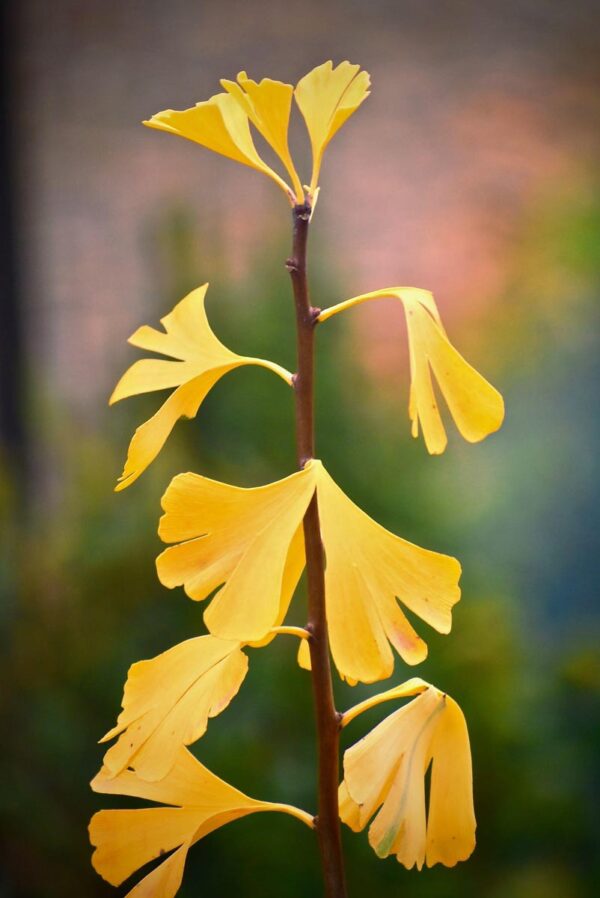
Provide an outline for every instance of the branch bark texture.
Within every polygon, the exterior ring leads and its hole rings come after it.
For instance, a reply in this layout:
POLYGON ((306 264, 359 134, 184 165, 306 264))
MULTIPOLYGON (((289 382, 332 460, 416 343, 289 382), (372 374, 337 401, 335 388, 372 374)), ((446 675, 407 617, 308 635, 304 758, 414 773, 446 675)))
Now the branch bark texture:
MULTIPOLYGON (((308 589, 308 630, 318 742, 319 790, 317 829, 327 898, 347 898, 338 805, 340 716, 334 706, 325 600, 324 555, 320 531, 318 501, 315 493, 308 507, 303 521, 308 589)), ((304 203, 293 208, 293 239, 292 256, 286 263, 292 281, 296 315, 297 349, 297 372, 294 378, 297 458, 299 468, 303 468, 314 455, 314 340, 318 310, 311 306, 307 281, 307 243, 311 208, 304 203)))

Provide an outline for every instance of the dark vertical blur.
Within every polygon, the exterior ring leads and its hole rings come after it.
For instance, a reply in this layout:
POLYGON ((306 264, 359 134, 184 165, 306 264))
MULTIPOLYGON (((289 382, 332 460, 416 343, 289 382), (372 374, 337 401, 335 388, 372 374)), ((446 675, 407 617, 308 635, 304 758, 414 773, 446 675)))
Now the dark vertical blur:
POLYGON ((22 299, 19 286, 17 226, 18 214, 18 174, 17 157, 18 151, 15 115, 17 104, 15 3, 8 0, 1 5, 0 16, 0 158, 0 442, 2 453, 14 478, 22 485, 26 482, 27 457, 25 417, 24 372, 25 368, 22 299))

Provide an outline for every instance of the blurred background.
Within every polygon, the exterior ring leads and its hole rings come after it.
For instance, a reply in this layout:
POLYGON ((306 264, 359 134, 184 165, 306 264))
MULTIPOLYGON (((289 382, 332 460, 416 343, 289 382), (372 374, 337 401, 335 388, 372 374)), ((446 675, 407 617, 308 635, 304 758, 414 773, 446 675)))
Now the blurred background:
MULTIPOLYGON (((179 424, 157 462, 125 493, 112 493, 133 429, 157 409, 161 396, 138 397, 108 411, 107 398, 120 374, 138 355, 125 341, 139 324, 155 324, 187 291, 209 279, 208 313, 217 333, 234 350, 294 366, 292 300, 283 262, 290 248, 289 209, 269 180, 183 140, 144 129, 138 122, 165 107, 184 108, 217 92, 219 79, 240 71, 292 81, 326 59, 356 61, 372 73, 373 94, 328 148, 311 239, 312 302, 323 307, 366 290, 399 283, 432 289, 453 343, 506 395, 507 419, 502 431, 475 447, 460 441, 452 427, 446 455, 432 459, 408 431, 406 334, 400 307, 388 300, 333 319, 318 335, 318 451, 344 490, 374 518, 414 542, 458 556, 464 565, 463 594, 450 638, 423 629, 431 657, 415 672, 398 663, 391 685, 416 672, 455 696, 468 716, 474 761, 479 844, 472 860, 455 868, 407 872, 392 859, 378 861, 363 835, 344 832, 352 898, 589 898, 600 894, 600 678, 598 426, 600 241, 600 12, 593 0, 405 0, 262 2, 24 0, 4 6, 2 189, 2 302, 0 315, 1 721, 0 809, 2 898, 119 895, 91 871, 86 829, 90 815, 108 802, 87 789, 103 755, 96 741, 114 723, 128 666, 203 631, 202 607, 160 587, 154 572, 160 497, 172 475, 188 469, 248 486, 285 476, 294 466, 292 397, 281 382, 263 370, 241 369, 219 383, 193 422, 179 424)), ((315 808, 315 748, 309 681, 294 662, 295 646, 283 636, 266 651, 251 651, 251 670, 239 696, 194 749, 207 766, 253 796, 315 808)), ((191 851, 181 895, 307 898, 321 893, 314 837, 291 819, 257 815, 215 832, 191 851)), ((344 733, 347 746, 388 712, 380 707, 344 733)), ((353 704, 379 687, 337 687, 338 707, 353 704)), ((299 127, 292 142, 306 181, 309 155, 299 127)), ((304 622, 304 595, 296 597, 290 620, 304 622)))

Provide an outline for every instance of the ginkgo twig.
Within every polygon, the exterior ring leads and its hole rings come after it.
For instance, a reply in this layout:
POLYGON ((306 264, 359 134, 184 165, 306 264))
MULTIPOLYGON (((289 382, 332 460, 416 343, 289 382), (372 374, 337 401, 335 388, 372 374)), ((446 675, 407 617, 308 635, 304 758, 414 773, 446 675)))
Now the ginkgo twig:
MULTIPOLYGON (((318 804, 317 827, 327 898, 347 898, 342 850, 338 798, 339 770, 339 715, 334 706, 325 600, 324 555, 320 532, 318 501, 315 493, 308 506, 303 522, 308 590, 308 629, 311 634, 309 644, 318 741, 318 804)), ((292 280, 296 317, 297 349, 297 372, 293 380, 295 393, 297 462, 301 470, 314 456, 315 441, 314 428, 314 337, 318 311, 310 304, 307 281, 307 242, 311 209, 308 203, 293 208, 293 238, 292 255, 286 264, 292 280)))

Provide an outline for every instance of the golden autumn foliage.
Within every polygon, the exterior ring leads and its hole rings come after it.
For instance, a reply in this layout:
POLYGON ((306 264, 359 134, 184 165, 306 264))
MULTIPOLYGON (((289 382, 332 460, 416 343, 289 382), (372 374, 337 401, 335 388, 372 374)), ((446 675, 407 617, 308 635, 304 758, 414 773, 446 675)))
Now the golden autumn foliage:
POLYGON ((267 78, 258 83, 248 78, 246 72, 239 72, 236 81, 221 80, 225 91, 182 111, 168 110, 157 113, 143 123, 149 127, 179 135, 231 159, 261 172, 271 178, 296 205, 304 202, 304 191, 289 151, 287 136, 293 97, 296 101, 307 127, 313 154, 313 167, 308 195, 314 197, 318 188, 318 182, 324 151, 335 134, 369 95, 370 76, 358 66, 344 61, 334 68, 331 62, 326 62, 311 71, 299 81, 297 87, 267 78), (260 157, 253 140, 250 125, 264 138, 278 156, 291 181, 291 186, 260 157))
POLYGON ((504 417, 504 404, 501 394, 479 374, 459 353, 450 342, 445 331, 433 296, 429 291, 406 287, 392 287, 357 296, 321 312, 318 320, 323 321, 344 310, 368 301, 385 297, 393 297, 401 300, 406 316, 408 335, 411 383, 410 387, 409 412, 414 438, 422 430, 427 449, 432 454, 441 454, 446 449, 447 439, 432 382, 433 375, 457 427, 462 436, 469 442, 477 442, 499 429, 504 417))
POLYGON ((159 534, 165 542, 179 543, 165 550, 156 561, 159 579, 166 587, 184 586, 188 595, 197 601, 206 598, 221 584, 204 615, 208 629, 217 637, 245 642, 260 640, 283 620, 304 565, 302 519, 314 492, 318 496, 323 540, 326 554, 326 599, 332 654, 340 675, 352 682, 372 682, 390 676, 394 665, 390 642, 407 663, 416 664, 426 656, 427 646, 412 628, 396 599, 441 633, 450 632, 452 607, 459 599, 460 566, 455 559, 418 547, 384 529, 358 508, 333 481, 320 461, 312 460, 304 469, 278 482, 249 490, 213 481, 196 474, 177 475, 164 495, 159 534))
POLYGON ((393 713, 344 753, 344 779, 340 787, 340 815, 343 821, 355 831, 360 831, 373 819, 369 831, 369 842, 380 858, 393 854, 407 868, 429 866, 440 863, 450 867, 469 857, 475 846, 475 819, 473 806, 471 753, 466 725, 462 712, 454 700, 420 679, 414 679, 388 692, 386 699, 418 695, 411 702, 393 713), (431 781, 428 809, 425 794, 425 777, 431 765, 431 781))
POLYGON ((112 885, 119 885, 137 870, 152 860, 169 855, 127 894, 133 897, 172 898, 179 888, 188 851, 193 844, 227 823, 256 812, 275 811, 291 814, 312 828, 311 816, 288 805, 253 800, 208 771, 186 748, 179 748, 171 771, 159 781, 145 780, 132 770, 125 770, 114 777, 103 768, 91 783, 92 789, 99 793, 125 795, 160 803, 160 807, 126 810, 107 810, 96 813, 90 823, 90 839, 95 849, 92 861, 97 872, 112 885))
MULTIPOLYGON (((100 741, 112 742, 92 786, 96 792, 144 799, 158 806, 97 812, 90 823, 94 868, 115 886, 152 860, 159 862, 129 893, 130 898, 173 898, 180 885, 189 848, 226 822, 260 811, 280 811, 314 828, 317 817, 296 807, 249 798, 204 767, 187 748, 204 736, 210 720, 223 712, 237 694, 248 672, 247 648, 263 648, 280 632, 300 637, 299 664, 313 673, 316 705, 330 715, 329 749, 319 730, 319 752, 334 751, 331 782, 321 781, 320 803, 327 789, 331 818, 316 827, 323 846, 327 826, 335 846, 340 819, 357 832, 369 827, 368 839, 378 857, 393 855, 407 868, 440 863, 450 867, 471 855, 475 845, 471 755, 465 719, 456 701, 418 677, 371 697, 340 715, 333 705, 329 653, 340 677, 351 684, 376 682, 393 675, 396 652, 405 664, 416 665, 427 656, 427 646, 405 612, 442 634, 451 632, 453 606, 459 601, 461 566, 455 558, 420 547, 380 526, 341 490, 319 459, 301 451, 298 431, 299 470, 282 479, 259 487, 243 488, 193 473, 178 474, 163 495, 159 535, 167 547, 156 560, 158 579, 167 588, 182 587, 194 601, 207 601, 203 618, 209 634, 196 636, 130 668, 116 725, 100 741), (339 729, 376 704, 410 697, 411 701, 392 713, 344 754, 342 784, 335 778, 339 729), (304 568, 308 573, 309 610, 317 608, 322 628, 319 646, 313 616, 304 628, 286 625, 286 617, 304 568), (424 782, 432 772, 428 799, 424 782)), ((317 198, 323 155, 333 137, 369 95, 370 77, 355 64, 325 62, 292 85, 266 78, 257 83, 242 70, 235 80, 221 80, 223 92, 184 111, 165 110, 143 124, 178 135, 267 175, 285 191, 306 231, 317 198), (294 100, 304 120, 312 149, 312 170, 309 187, 303 187, 290 152, 287 136, 294 100), (254 142, 253 128, 275 152, 289 183, 261 158, 254 142)), ((207 394, 222 376, 239 366, 254 365, 270 370, 292 387, 299 412, 301 344, 296 375, 268 360, 238 355, 218 341, 205 314, 206 283, 186 296, 161 321, 163 330, 141 326, 128 342, 154 356, 135 361, 118 382, 110 402, 153 391, 171 391, 153 416, 139 426, 131 440, 117 491, 131 485, 158 455, 179 417, 194 418, 207 394)), ((504 414, 503 398, 450 344, 431 292, 398 286, 359 295, 322 311, 310 307, 299 256, 289 264, 296 302, 304 290, 297 323, 310 329, 349 308, 384 296, 399 299, 406 313, 411 378, 409 412, 414 437, 422 431, 427 451, 437 455, 446 449, 447 439, 435 392, 436 384, 462 437, 475 443, 500 428, 504 414)), ((346 895, 340 870, 336 886, 327 893, 338 898, 346 895)), ((309 446, 312 442, 312 405, 306 415, 309 446)))
POLYGON ((208 284, 204 284, 180 301, 170 313, 161 320, 164 332, 148 326, 140 327, 129 339, 129 344, 168 358, 149 358, 136 361, 120 379, 111 396, 110 403, 140 394, 174 388, 173 392, 154 415, 137 429, 131 441, 124 469, 115 490, 120 491, 133 483, 154 459, 161 449, 178 419, 194 417, 206 396, 221 377, 235 368, 246 365, 256 365, 273 371, 289 384, 291 380, 291 374, 276 364, 260 359, 240 356, 227 349, 213 333, 207 320, 204 303, 208 284))

